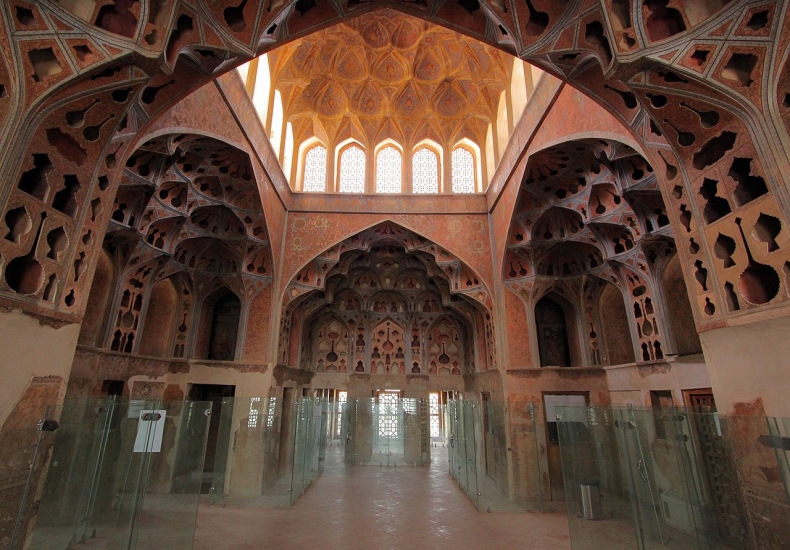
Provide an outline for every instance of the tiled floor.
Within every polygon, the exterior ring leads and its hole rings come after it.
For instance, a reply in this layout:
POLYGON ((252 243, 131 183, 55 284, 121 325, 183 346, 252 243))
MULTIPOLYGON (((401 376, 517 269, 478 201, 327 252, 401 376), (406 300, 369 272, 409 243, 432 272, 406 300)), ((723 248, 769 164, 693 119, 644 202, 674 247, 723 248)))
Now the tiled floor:
POLYGON ((514 512, 488 513, 478 512, 448 474, 446 451, 437 449, 433 463, 426 467, 383 468, 376 466, 355 466, 343 464, 338 452, 329 452, 325 471, 292 508, 227 507, 200 505, 194 548, 199 550, 290 549, 316 548, 329 549, 457 549, 570 549, 566 514, 514 512))

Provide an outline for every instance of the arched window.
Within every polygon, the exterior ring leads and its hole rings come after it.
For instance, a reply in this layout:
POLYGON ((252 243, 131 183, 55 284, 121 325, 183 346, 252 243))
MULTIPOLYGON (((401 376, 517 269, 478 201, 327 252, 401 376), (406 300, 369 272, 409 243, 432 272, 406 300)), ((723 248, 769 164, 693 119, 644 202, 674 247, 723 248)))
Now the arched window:
POLYGON ((439 183, 438 156, 431 150, 424 146, 414 153, 412 162, 413 174, 413 193, 438 193, 439 189, 439 183))
POLYGON ((379 151, 377 155, 376 178, 376 193, 401 193, 402 189, 402 161, 401 154, 395 147, 387 146, 379 151))
POLYGON ((365 153, 360 147, 353 145, 343 151, 340 158, 340 164, 339 191, 347 193, 364 193, 365 189, 365 153))
POLYGON ((320 145, 316 145, 309 150, 305 156, 304 167, 303 191, 308 192, 324 192, 326 189, 326 172, 327 152, 326 148, 320 145))
POLYGON ((475 193, 475 165, 474 158, 471 152, 465 148, 461 147, 457 147, 452 153, 451 163, 452 171, 452 191, 455 193, 475 193))

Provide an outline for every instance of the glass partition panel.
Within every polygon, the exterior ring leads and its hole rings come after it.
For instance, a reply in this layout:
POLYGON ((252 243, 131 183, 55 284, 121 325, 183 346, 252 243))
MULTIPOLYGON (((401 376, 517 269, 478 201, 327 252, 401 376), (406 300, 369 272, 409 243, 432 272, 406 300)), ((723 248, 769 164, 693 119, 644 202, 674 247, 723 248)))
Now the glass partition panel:
POLYGON ((294 449, 294 459, 292 483, 292 503, 301 496, 312 483, 315 478, 319 473, 320 467, 320 460, 326 441, 326 417, 324 413, 326 402, 316 398, 301 398, 298 403, 298 420, 296 426, 294 449))
POLYGON ((346 462, 359 465, 369 464, 378 466, 395 467, 402 465, 422 465, 430 462, 430 445, 429 412, 427 400, 416 398, 401 398, 397 392, 381 392, 378 397, 371 399, 350 399, 344 406, 344 413, 342 422, 346 445, 346 462))
POLYGON ((780 473, 788 500, 790 500, 790 418, 768 418, 767 420, 769 431, 772 437, 772 441, 775 452, 780 473))
POLYGON ((202 464, 210 403, 162 403, 157 401, 100 399, 96 400, 67 400, 62 407, 47 480, 44 486, 32 540, 32 548, 63 549, 84 542, 107 548, 146 547, 191 548, 199 494, 193 485, 184 481, 195 478, 199 484, 202 464), (173 537, 165 542, 153 540, 154 532, 167 533, 173 537), (183 410, 199 411, 187 422, 183 419, 183 410), (192 448, 191 452, 181 453, 182 446, 192 448))
POLYGON ((63 404, 49 471, 40 504, 37 522, 33 534, 33 548, 60 549, 95 538, 127 545, 130 536, 138 482, 147 471, 146 442, 155 435, 151 422, 143 422, 140 417, 142 410, 153 410, 155 403, 146 401, 130 403, 107 399, 103 400, 68 400, 63 404), (138 430, 142 447, 133 453, 138 430))
POLYGON ((698 412, 682 409, 587 408, 561 407, 560 411, 559 434, 572 544, 574 549, 613 548, 663 548, 672 549, 717 548, 778 548, 784 545, 786 525, 790 525, 790 504, 781 471, 786 467, 788 440, 780 431, 780 422, 758 416, 722 416, 712 412, 698 412))
POLYGON ((770 426, 786 425, 786 418, 775 422, 760 416, 721 416, 714 413, 702 417, 710 419, 711 428, 707 440, 700 438, 703 445, 702 462, 708 497, 721 541, 729 546, 756 541, 756 548, 779 548, 787 546, 790 535, 790 502, 781 473, 790 443, 785 434, 770 430, 770 426))
POLYGON ((515 407, 510 408, 511 436, 510 441, 507 440, 506 409, 504 403, 491 401, 484 393, 480 408, 480 414, 475 416, 475 420, 479 422, 479 427, 476 431, 478 446, 477 453, 479 466, 477 470, 478 506, 480 510, 490 511, 542 510, 542 493, 540 475, 540 455, 538 449, 536 434, 536 409, 530 401, 519 410, 515 407), (508 455, 500 451, 509 447, 512 449, 513 462, 512 469, 513 478, 511 484, 508 455))
POLYGON ((305 456, 307 452, 308 445, 307 438, 309 433, 308 418, 309 420, 308 406, 309 402, 305 399, 296 400, 293 406, 294 407, 295 421, 291 438, 292 451, 291 488, 291 493, 290 504, 292 504, 303 494, 304 486, 305 456))
MULTIPOLYGON (((17 429, 7 429, 0 433, 0 471, 0 508, 6 521, 0 523, 0 541, 5 541, 6 547, 11 550, 22 549, 31 523, 35 518, 36 510, 35 504, 36 494, 46 474, 47 457, 55 438, 55 431, 58 425, 47 419, 35 426, 17 429)), ((46 414, 46 419, 52 418, 52 414, 46 414)))
POLYGON ((303 423, 306 405, 300 405, 301 399, 286 406, 283 399, 252 396, 228 398, 223 399, 218 432, 211 489, 208 503, 236 506, 288 506, 301 492, 293 497, 294 463, 300 468, 297 473, 299 486, 302 482, 304 455, 304 444, 297 449, 296 431, 305 438, 303 423))
POLYGON ((148 472, 139 494, 135 524, 130 547, 141 550, 174 549, 191 549, 193 540, 204 472, 204 463, 212 406, 212 402, 186 401, 161 403, 156 413, 165 418, 161 426, 161 437, 157 432, 151 442, 148 472), (157 452, 157 442, 161 438, 161 449, 157 452))
POLYGON ((460 421, 459 400, 449 400, 447 406, 447 412, 449 437, 448 458, 450 474, 455 481, 460 485, 462 476, 461 472, 463 467, 461 459, 461 437, 459 429, 460 421))
POLYGON ((618 441, 616 431, 622 427, 619 418, 613 418, 613 411, 608 409, 557 407, 558 419, 557 423, 568 515, 570 536, 574 550, 595 550, 605 547, 615 549, 636 548, 637 541, 632 501, 630 494, 631 480, 624 475, 621 466, 628 458, 618 441))
MULTIPOLYGON (((212 413, 220 415, 212 481, 209 493, 209 505, 214 504, 226 496, 228 478, 227 477, 230 458, 230 450, 235 410, 235 397, 224 397, 222 401, 220 412, 215 411, 212 413)), ((248 420, 248 424, 253 423, 248 428, 257 428, 261 418, 261 398, 251 398, 248 420)), ((260 447, 258 457, 262 456, 262 449, 260 447)))
POLYGON ((477 453, 475 430, 475 424, 476 404, 470 401, 463 401, 462 406, 462 414, 461 419, 462 423, 461 432, 463 434, 465 467, 466 477, 465 491, 477 508, 479 504, 478 496, 479 498, 477 479, 478 472, 477 453))

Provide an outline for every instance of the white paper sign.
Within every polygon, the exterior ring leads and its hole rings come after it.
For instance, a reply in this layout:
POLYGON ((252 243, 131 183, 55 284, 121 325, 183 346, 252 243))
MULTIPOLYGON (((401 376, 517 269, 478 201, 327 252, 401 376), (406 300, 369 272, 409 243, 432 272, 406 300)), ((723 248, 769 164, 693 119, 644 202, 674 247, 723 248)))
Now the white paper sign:
POLYGON ((129 403, 127 415, 128 418, 139 418, 140 414, 145 406, 145 400, 130 400, 129 403))
POLYGON ((139 419, 137 432, 133 452, 160 452, 166 415, 166 410, 141 410, 139 419))

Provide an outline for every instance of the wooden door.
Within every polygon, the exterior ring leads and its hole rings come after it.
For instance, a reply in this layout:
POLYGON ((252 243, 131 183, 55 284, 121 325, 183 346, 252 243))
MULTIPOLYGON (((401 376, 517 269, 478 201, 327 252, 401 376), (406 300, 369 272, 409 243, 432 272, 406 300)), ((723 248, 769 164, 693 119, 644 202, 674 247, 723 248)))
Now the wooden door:
POLYGON ((729 449, 720 433, 720 428, 713 413, 717 411, 715 400, 710 389, 685 391, 684 395, 687 405, 692 411, 692 425, 709 498, 719 536, 725 544, 740 548, 748 544, 748 535, 743 503, 740 492, 737 473, 729 449))

